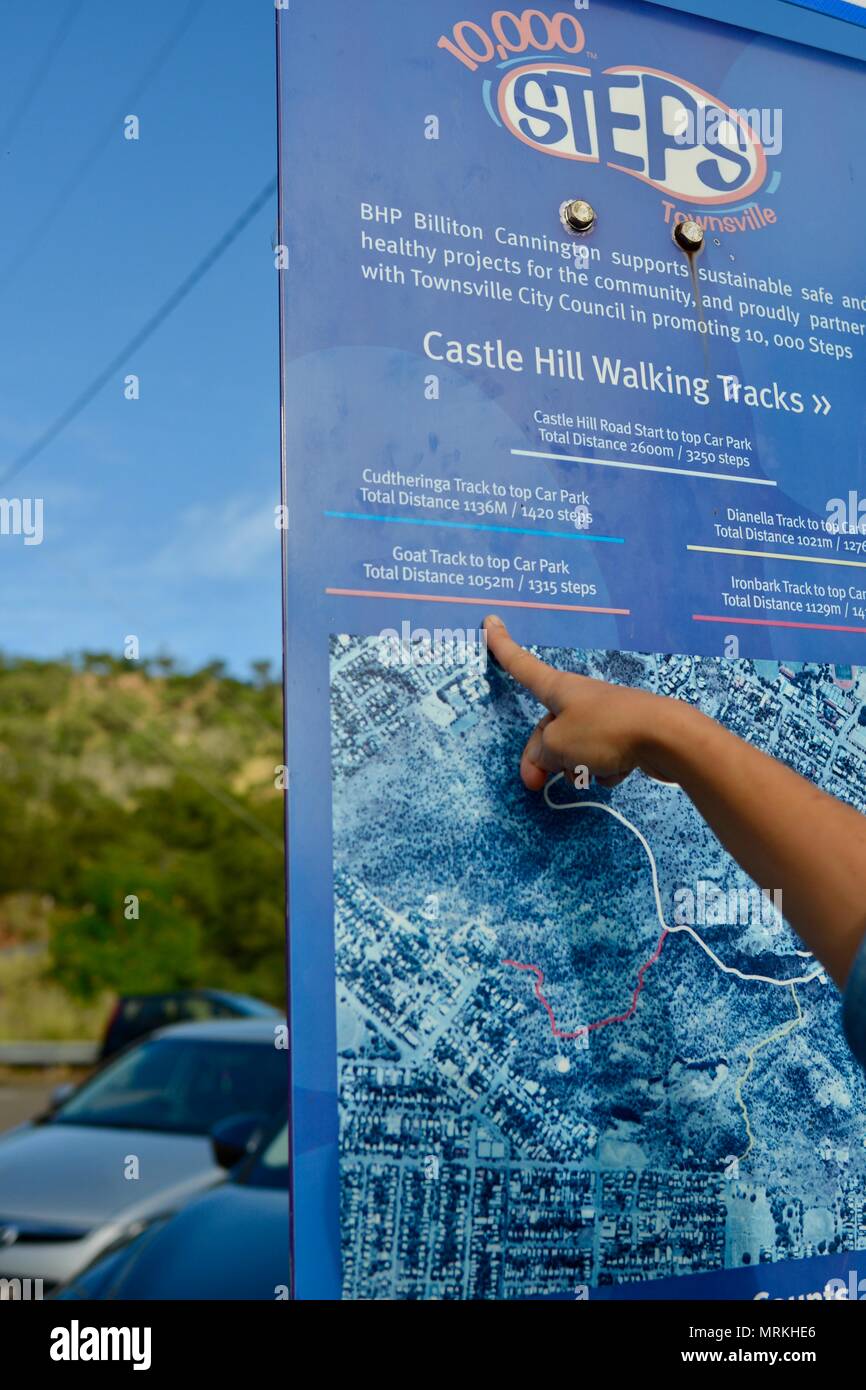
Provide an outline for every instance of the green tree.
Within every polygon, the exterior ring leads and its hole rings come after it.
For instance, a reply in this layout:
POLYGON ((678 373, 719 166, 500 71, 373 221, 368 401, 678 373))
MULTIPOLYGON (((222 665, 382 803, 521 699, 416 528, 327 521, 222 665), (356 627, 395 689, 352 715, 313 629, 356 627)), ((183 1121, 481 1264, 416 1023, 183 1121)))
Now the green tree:
POLYGON ((170 876, 155 875, 134 867, 120 853, 108 852, 82 875, 82 887, 88 899, 80 911, 61 911, 56 914, 51 941, 50 954, 53 977, 75 998, 87 1002, 108 988, 119 993, 149 993, 188 987, 198 983, 200 971, 201 929, 178 898, 170 876))

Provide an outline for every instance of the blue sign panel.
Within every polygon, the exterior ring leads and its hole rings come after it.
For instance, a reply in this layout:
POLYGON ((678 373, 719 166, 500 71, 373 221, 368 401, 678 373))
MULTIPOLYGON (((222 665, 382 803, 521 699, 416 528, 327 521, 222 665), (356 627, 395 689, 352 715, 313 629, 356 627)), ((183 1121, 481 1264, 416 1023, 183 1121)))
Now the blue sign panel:
POLYGON ((792 0, 800 7, 813 10, 836 19, 855 24, 866 25, 866 8, 863 4, 863 0, 792 0))
POLYGON ((281 18, 281 246, 287 494, 288 729, 295 1278, 299 1297, 464 1298, 578 1297, 666 1280, 701 1275, 861 1249, 866 1088, 842 1041, 834 986, 716 843, 680 792, 637 778, 604 795, 551 787, 539 804, 516 783, 516 760, 536 711, 486 659, 478 628, 489 610, 558 665, 687 699, 853 804, 866 807, 866 481, 863 468, 866 277, 862 253, 864 72, 857 62, 631 0, 496 9, 477 0, 359 5, 298 0, 281 18))
POLYGON ((753 31, 851 57, 862 59, 866 56, 866 37, 862 32, 866 25, 866 9, 860 0, 765 0, 756 6, 752 0, 645 0, 651 3, 716 20, 732 25, 741 25, 753 31))

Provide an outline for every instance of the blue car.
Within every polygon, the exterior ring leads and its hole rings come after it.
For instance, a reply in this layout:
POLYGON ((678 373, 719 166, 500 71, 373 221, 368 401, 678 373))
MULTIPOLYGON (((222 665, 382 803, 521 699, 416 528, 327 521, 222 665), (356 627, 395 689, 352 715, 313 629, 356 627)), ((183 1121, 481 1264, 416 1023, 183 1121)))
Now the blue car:
POLYGON ((247 1155, 245 1147, 250 1137, 250 1124, 241 1117, 217 1127, 212 1138, 215 1160, 231 1171, 227 1182, 195 1199, 176 1215, 150 1226, 144 1233, 103 1256, 56 1295, 58 1300, 282 1300, 289 1296, 289 1268, 288 1130, 285 1124, 247 1155))
POLYGON ((286 1116, 288 1075, 286 1053, 275 1047, 275 1023, 268 1018, 185 1023, 157 1032, 132 1045, 38 1119, 0 1136, 0 1279, 41 1279, 46 1294, 65 1284, 122 1241, 179 1210, 192 1198, 226 1179, 225 1165, 216 1159, 212 1133, 222 1124, 241 1121, 247 1125, 245 1143, 253 1132, 277 1126, 286 1116))
POLYGON ((169 993, 121 996, 117 1001, 107 1025, 100 1052, 100 1060, 105 1061, 133 1042, 160 1029, 184 1022, 241 1018, 261 1018, 279 1022, 281 1016, 277 1010, 260 1000, 251 997, 213 989, 169 993))

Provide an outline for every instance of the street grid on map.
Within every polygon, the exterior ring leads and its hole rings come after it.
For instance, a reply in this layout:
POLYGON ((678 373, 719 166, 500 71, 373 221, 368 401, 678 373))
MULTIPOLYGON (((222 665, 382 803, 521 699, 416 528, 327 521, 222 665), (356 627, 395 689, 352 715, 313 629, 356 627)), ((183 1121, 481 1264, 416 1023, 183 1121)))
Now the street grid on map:
MULTIPOLYGON (((519 755, 539 708, 490 662, 485 672, 432 660, 385 666, 378 638, 332 638, 332 765, 344 1295, 362 1299, 480 1299, 572 1294, 598 1286, 866 1247, 866 1085, 841 1036, 839 993, 782 920, 751 912, 732 922, 675 930, 676 890, 750 888, 682 792, 637 774, 612 792, 553 784, 546 797, 526 793, 517 775, 519 755)), ((559 649, 538 651, 556 666, 684 699, 861 810, 866 810, 866 669, 559 649)))

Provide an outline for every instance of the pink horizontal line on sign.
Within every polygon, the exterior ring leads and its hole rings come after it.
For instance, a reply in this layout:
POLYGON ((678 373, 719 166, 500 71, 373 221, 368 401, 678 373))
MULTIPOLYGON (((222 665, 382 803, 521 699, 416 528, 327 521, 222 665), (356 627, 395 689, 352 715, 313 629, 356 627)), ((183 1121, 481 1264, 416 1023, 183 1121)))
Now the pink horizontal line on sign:
POLYGON ((746 618, 736 618, 725 616, 699 615, 692 615, 692 621, 719 623, 734 625, 757 625, 773 627, 815 630, 852 633, 866 633, 866 627, 798 622, 794 621, 746 618))
POLYGON ((582 606, 500 599, 492 596, 477 599, 464 597, 334 588, 326 588, 326 595, 337 596, 394 600, 483 606, 490 610, 500 607, 508 607, 612 615, 630 616, 630 610, 617 608, 582 606))

